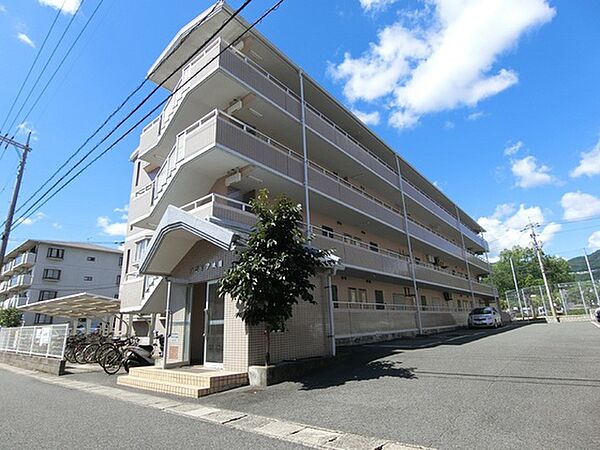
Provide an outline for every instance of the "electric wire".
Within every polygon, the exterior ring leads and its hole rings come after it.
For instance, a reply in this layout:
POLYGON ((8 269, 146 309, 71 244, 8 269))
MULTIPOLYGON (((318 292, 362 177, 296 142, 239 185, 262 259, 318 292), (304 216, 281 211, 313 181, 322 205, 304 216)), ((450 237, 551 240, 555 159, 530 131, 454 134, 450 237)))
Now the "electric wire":
POLYGON ((194 77, 231 47, 236 44, 239 40, 279 6, 285 0, 279 0, 233 41, 225 47, 199 70, 196 74, 172 92, 162 101, 123 134, 105 150, 79 171, 54 193, 49 193, 62 181, 103 143, 152 97, 153 94, 186 65, 209 43, 244 9, 252 0, 246 0, 242 6, 237 10, 188 58, 167 77, 159 84, 123 119, 98 143, 90 150, 72 167, 64 174, 35 202, 22 214, 20 218, 25 218, 29 217, 33 214, 50 199, 63 189, 68 184, 92 164, 111 149, 122 140, 159 108, 169 101, 172 97, 194 79, 194 77), (47 195, 51 195, 37 209, 36 207, 47 195))
MULTIPOLYGON (((95 131, 89 136, 85 140, 50 176, 44 183, 40 186, 16 209, 17 214, 28 204, 69 164, 83 149, 112 119, 144 86, 148 82, 150 78, 163 64, 166 59, 180 48, 194 31, 203 24, 216 8, 218 4, 215 4, 211 10, 204 19, 192 28, 173 49, 143 81, 139 83, 133 91, 129 93, 117 108, 111 112, 95 131)), ((117 129, 113 129, 108 136, 109 138, 117 129)), ((243 7, 238 10, 241 11, 243 7)))
POLYGON ((13 128, 18 118, 21 114, 27 103, 33 94, 41 79, 68 32, 85 1, 86 0, 82 0, 78 7, 74 14, 73 14, 51 53, 47 59, 43 67, 29 91, 29 92, 15 116, 10 125, 7 129, 9 131, 13 128))
POLYGON ((24 117, 19 123, 25 123, 41 99, 63 65, 87 28, 102 5, 105 0, 100 0, 96 7, 88 19, 85 24, 76 37, 65 54, 44 86, 40 92, 24 117))
MULTIPOLYGON (((162 101, 140 119, 108 147, 90 161, 36 207, 44 197, 44 195, 36 202, 24 213, 19 218, 11 230, 17 227, 25 219, 31 216, 36 212, 94 163, 119 143, 157 110, 166 103, 180 90, 193 80, 195 76, 230 48, 237 44, 239 40, 282 4, 285 0, 278 0, 275 4, 268 9, 243 32, 237 38, 227 45, 201 68, 199 69, 197 73, 172 92, 162 101)), ((99 146, 99 142, 80 162, 81 162, 99 146)), ((133 114, 139 107, 119 123, 118 127, 133 114)), ((64 174, 53 187, 65 178, 67 174, 64 174)), ((175 72, 170 75, 168 79, 178 72, 181 66, 175 72)), ((243 6, 245 6, 253 0, 247 0, 243 6)), ((237 13, 241 12, 242 6, 235 12, 237 13)), ((195 54, 188 59, 191 60, 195 54)), ((234 18, 233 14, 230 19, 234 18)))
MULTIPOLYGON (((20 87, 0 128, 0 133, 4 128, 26 84, 29 79, 38 60, 41 54, 44 49, 47 42, 62 12, 62 8, 66 2, 66 0, 63 0, 61 7, 57 12, 51 25, 47 32, 43 41, 23 81, 22 82, 20 87)), ((8 132, 7 132, 5 136, 8 136, 8 132)), ((2 157, 0 155, 0 160, 2 157)))

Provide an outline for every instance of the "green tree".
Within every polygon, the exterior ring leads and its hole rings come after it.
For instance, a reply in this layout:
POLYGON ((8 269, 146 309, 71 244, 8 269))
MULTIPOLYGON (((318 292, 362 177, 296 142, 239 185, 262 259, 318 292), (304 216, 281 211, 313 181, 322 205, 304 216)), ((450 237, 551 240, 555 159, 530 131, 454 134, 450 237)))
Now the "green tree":
MULTIPOLYGON (((510 264, 510 259, 512 258, 519 286, 519 288, 524 288, 536 286, 544 284, 537 257, 533 248, 516 246, 511 249, 505 249, 500 253, 498 261, 492 264, 492 270, 491 279, 498 291, 501 301, 504 302, 505 294, 506 291, 514 290, 514 284, 510 264)), ((574 277, 570 272, 568 261, 560 257, 543 254, 542 258, 546 272, 547 278, 550 285, 574 281, 574 277)))
POLYGON ((306 302, 315 303, 312 293, 314 286, 311 281, 318 269, 327 267, 329 252, 309 247, 300 226, 303 217, 301 206, 292 202, 289 198, 283 195, 277 198, 274 204, 270 204, 268 191, 262 190, 251 204, 252 211, 258 218, 256 226, 250 234, 246 245, 238 251, 239 260, 226 272, 220 283, 220 294, 228 293, 238 304, 238 316, 247 324, 253 326, 263 325, 265 335, 265 364, 270 365, 270 334, 274 331, 285 331, 287 320, 291 318, 293 307, 300 299, 306 302))
POLYGON ((16 308, 5 308, 0 310, 0 327, 16 327, 21 325, 22 315, 16 308))

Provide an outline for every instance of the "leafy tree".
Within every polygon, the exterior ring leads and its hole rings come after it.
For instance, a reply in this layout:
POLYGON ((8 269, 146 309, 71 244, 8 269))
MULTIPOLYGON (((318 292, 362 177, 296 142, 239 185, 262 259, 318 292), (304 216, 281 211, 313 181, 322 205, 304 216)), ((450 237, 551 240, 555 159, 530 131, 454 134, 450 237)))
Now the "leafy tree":
POLYGON ((5 327, 16 327, 21 325, 22 315, 16 308, 5 308, 0 310, 0 326, 5 327))
POLYGON ((289 198, 282 195, 271 205, 268 190, 261 190, 255 200, 251 202, 252 211, 258 218, 257 224, 249 236, 246 246, 238 250, 239 259, 225 274, 221 281, 219 290, 221 294, 227 293, 239 303, 237 316, 250 326, 263 325, 266 338, 265 365, 270 365, 270 334, 274 331, 285 331, 287 320, 292 317, 292 309, 299 299, 315 304, 312 293, 314 286, 310 280, 319 269, 327 267, 326 258, 329 252, 309 247, 299 225, 303 218, 301 206, 292 202, 289 198))
MULTIPOLYGON (((500 254, 499 260, 492 264, 492 271, 491 278, 498 291, 501 301, 504 302, 505 294, 506 291, 514 290, 514 284, 510 264, 510 259, 512 258, 519 286, 519 288, 524 288, 536 286, 544 284, 537 257, 533 248, 516 246, 511 249, 505 249, 500 254)), ((570 272, 568 261, 560 257, 542 254, 542 258, 546 272, 547 278, 550 285, 574 281, 574 277, 570 272)))

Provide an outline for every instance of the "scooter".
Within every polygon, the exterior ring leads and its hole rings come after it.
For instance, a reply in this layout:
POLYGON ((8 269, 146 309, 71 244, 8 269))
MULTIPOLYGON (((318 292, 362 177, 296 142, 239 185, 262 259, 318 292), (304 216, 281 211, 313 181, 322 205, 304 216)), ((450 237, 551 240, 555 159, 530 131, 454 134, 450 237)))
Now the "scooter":
POLYGON ((128 374, 131 367, 136 367, 153 366, 157 354, 161 355, 164 339, 163 335, 155 334, 154 344, 150 345, 134 345, 127 348, 123 364, 123 366, 128 374))
POLYGON ((598 322, 600 322, 600 308, 597 308, 595 311, 595 317, 598 322))

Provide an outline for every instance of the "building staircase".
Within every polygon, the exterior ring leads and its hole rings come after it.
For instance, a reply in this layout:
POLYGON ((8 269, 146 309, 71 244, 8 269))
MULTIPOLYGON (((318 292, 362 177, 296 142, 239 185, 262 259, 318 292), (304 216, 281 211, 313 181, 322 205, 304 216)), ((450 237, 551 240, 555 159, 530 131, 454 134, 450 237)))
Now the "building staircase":
POLYGON ((248 374, 244 372, 236 372, 208 369, 202 366, 191 366, 175 369, 164 369, 152 367, 131 368, 128 375, 118 376, 117 384, 134 388, 186 397, 196 398, 246 385, 248 384, 248 374))

